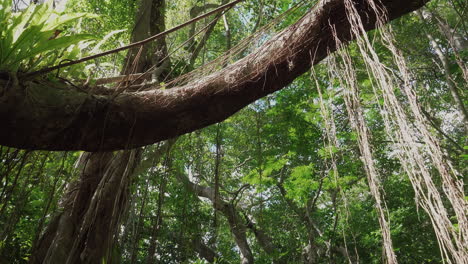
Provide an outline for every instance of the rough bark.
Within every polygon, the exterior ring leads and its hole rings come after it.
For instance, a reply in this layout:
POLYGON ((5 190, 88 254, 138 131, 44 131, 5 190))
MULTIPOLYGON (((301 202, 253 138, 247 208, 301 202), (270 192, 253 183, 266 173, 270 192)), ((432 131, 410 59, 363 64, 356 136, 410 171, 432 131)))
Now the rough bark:
MULTIPOLYGON (((195 80, 181 87, 166 90, 154 89, 136 92, 123 92, 119 94, 93 93, 85 87, 75 87, 69 84, 44 80, 26 80, 12 76, 0 78, 0 122, 2 126, 0 133, 0 144, 25 149, 105 151, 132 148, 150 144, 196 130, 225 119, 253 101, 281 89, 291 83, 294 79, 308 70, 312 64, 316 64, 337 48, 330 26, 335 27, 339 40, 344 43, 353 39, 342 0, 322 0, 298 22, 281 32, 247 57, 219 71, 199 80, 195 80)), ((424 5, 427 0, 381 0, 382 4, 387 11, 389 19, 395 19, 424 5)), ((375 29, 375 16, 364 0, 356 0, 357 11, 362 15, 366 30, 375 29)))
POLYGON ((61 205, 61 212, 52 219, 33 252, 30 263, 65 263, 69 264, 80 263, 102 263, 102 259, 107 259, 111 254, 110 250, 119 221, 120 215, 126 203, 128 192, 128 185, 122 183, 129 183, 127 179, 131 176, 138 158, 135 151, 127 150, 115 154, 111 153, 85 153, 81 158, 83 169, 81 174, 80 181, 74 182, 68 187, 68 191, 61 205))

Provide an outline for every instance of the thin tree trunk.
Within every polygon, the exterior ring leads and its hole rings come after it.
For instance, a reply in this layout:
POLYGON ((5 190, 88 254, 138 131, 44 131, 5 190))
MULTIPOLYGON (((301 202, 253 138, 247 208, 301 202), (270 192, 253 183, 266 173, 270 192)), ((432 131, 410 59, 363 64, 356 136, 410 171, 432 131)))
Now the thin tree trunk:
MULTIPOLYGON (((62 163, 55 177, 54 181, 47 199, 48 199, 47 203, 43 211, 42 216, 40 219, 35 236, 33 240, 33 244, 31 248, 35 248, 35 246, 41 234, 40 232, 44 229, 43 228, 51 207, 53 206, 52 203, 53 202, 58 189, 60 189, 61 188, 57 186, 59 180, 62 173, 65 169, 65 162, 67 158, 67 154, 66 151, 63 155, 62 159, 62 163)), ((68 175, 64 182, 68 182, 69 176, 68 175)))
POLYGON ((274 264, 280 264, 287 263, 285 256, 281 256, 281 251, 279 247, 273 243, 273 239, 262 229, 257 226, 245 213, 244 216, 245 220, 246 218, 246 222, 247 228, 248 228, 252 231, 255 236, 258 243, 263 250, 271 257, 272 257, 273 261, 274 264))
POLYGON ((172 144, 168 144, 165 159, 166 159, 165 164, 166 171, 161 176, 161 180, 158 191, 158 195, 157 210, 156 215, 152 222, 153 227, 151 232, 151 236, 149 246, 146 263, 151 264, 155 263, 155 259, 157 243, 158 236, 163 222, 163 216, 162 216, 166 185, 168 176, 171 166, 171 158, 169 153, 171 148, 172 144))
MULTIPOLYGON (((462 99, 456 86, 450 74, 450 68, 449 59, 440 46, 437 42, 435 38, 430 32, 426 32, 426 36, 427 36, 429 40, 431 45, 435 52, 442 65, 444 74, 446 81, 446 83, 450 91, 456 106, 462 115, 465 127, 465 131, 468 131, 468 113, 466 109, 462 99)), ((415 11, 423 21, 426 20, 425 16, 421 10, 415 11)), ((449 30, 441 26, 442 33, 449 34, 453 34, 450 32, 445 32, 445 30, 449 30)), ((457 43, 460 41, 451 41, 457 43)), ((448 37, 449 41, 452 38, 448 37)))
POLYGON ((142 200, 140 210, 139 212, 137 225, 135 229, 135 234, 132 241, 130 249, 131 249, 131 252, 130 263, 133 264, 136 262, 136 259, 138 251, 138 247, 140 239, 140 232, 141 227, 143 224, 143 214, 146 204, 148 195, 149 183, 147 179, 145 186, 145 188, 143 196, 141 199, 142 200))
POLYGON ((198 196, 207 198, 211 200, 216 207, 216 209, 223 213, 227 220, 229 225, 235 241, 241 253, 241 264, 247 264, 254 263, 254 258, 246 236, 247 230, 247 225, 242 217, 236 209, 233 204, 226 202, 219 198, 215 203, 215 190, 212 188, 199 185, 192 182, 185 176, 179 173, 177 176, 179 180, 184 183, 188 190, 192 192, 198 196))
POLYGON ((21 163, 14 181, 10 187, 7 198, 4 202, 1 210, 0 215, 6 215, 5 224, 1 226, 0 239, 6 245, 10 244, 11 236, 21 216, 24 207, 29 200, 32 189, 37 183, 34 175, 41 174, 45 166, 48 155, 44 156, 39 162, 39 156, 33 156, 33 162, 26 173, 21 174, 21 172, 26 163, 26 158, 21 163), (16 197, 14 203, 15 205, 11 211, 7 212, 7 206, 13 197, 16 197), (21 176, 25 176, 24 180, 20 181, 21 176), (37 172, 36 169, 36 165, 38 165, 37 172))

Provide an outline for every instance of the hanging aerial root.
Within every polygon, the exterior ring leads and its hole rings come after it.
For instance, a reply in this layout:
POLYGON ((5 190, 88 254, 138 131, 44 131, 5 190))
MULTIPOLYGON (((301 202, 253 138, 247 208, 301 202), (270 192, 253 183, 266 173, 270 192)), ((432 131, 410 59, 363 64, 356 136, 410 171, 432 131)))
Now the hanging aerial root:
MULTIPOLYGON (((374 199, 378 215, 379 224, 381 229, 383 241, 383 247, 386 263, 398 263, 395 254, 390 233, 390 227, 388 215, 381 191, 382 187, 380 183, 380 177, 377 171, 372 154, 369 131, 367 127, 360 103, 359 98, 359 91, 357 87, 357 80, 350 56, 345 49, 338 50, 338 55, 342 58, 343 62, 339 68, 334 56, 330 55, 328 62, 328 66, 330 79, 337 79, 344 90, 344 96, 346 108, 348 113, 350 122, 352 127, 358 135, 358 143, 371 194, 374 199)), ((339 40, 335 38, 338 47, 342 46, 339 40)))
MULTIPOLYGON (((467 238, 468 227, 466 218, 467 206, 463 193, 463 183, 456 178, 457 174, 444 156, 437 138, 430 134, 427 124, 421 112, 414 89, 414 84, 410 79, 411 75, 400 52, 393 43, 394 38, 390 28, 384 28, 380 32, 384 45, 393 53, 393 59, 399 70, 398 78, 403 79, 403 84, 398 85, 397 76, 389 72, 381 62, 374 48, 366 35, 362 21, 356 9, 351 0, 345 0, 347 13, 351 26, 352 34, 363 37, 357 39, 357 45, 364 60, 369 75, 374 82, 373 88, 375 96, 383 99, 383 106, 380 108, 387 134, 395 144, 394 147, 397 151, 397 155, 411 182, 420 206, 427 212, 432 222, 439 244, 443 258, 449 263, 468 263, 467 238), (444 192, 456 214, 459 230, 455 230, 441 196, 433 180, 429 166, 435 166, 441 176, 444 192), (394 87, 400 87, 409 104, 410 117, 405 113, 405 109, 394 93, 394 87), (431 164, 426 163, 429 157, 431 164), (424 145, 419 144, 422 140, 424 145)), ((385 12, 372 0, 367 1, 375 12, 378 19, 377 23, 381 25, 385 23, 385 12)))

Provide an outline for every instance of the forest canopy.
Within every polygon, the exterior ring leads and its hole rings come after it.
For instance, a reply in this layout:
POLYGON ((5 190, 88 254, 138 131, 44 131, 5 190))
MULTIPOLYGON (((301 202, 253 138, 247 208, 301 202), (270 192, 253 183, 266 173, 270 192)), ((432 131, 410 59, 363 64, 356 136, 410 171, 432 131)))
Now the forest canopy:
POLYGON ((457 0, 243 0, 190 0, 176 1, 154 0, 68 0, 32 1, 0 0, 0 263, 455 263, 468 264, 468 199, 465 193, 468 119, 466 97, 468 43, 466 17, 468 3, 457 0))

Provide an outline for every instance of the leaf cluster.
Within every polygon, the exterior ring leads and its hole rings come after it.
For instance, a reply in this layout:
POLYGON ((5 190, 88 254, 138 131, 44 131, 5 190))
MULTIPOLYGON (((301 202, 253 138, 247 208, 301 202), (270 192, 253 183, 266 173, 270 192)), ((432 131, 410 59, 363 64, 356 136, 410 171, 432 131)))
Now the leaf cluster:
POLYGON ((95 38, 89 34, 68 34, 63 32, 70 32, 79 28, 78 22, 84 17, 90 18, 95 17, 89 13, 66 13, 57 11, 52 8, 52 0, 42 4, 31 4, 25 10, 18 12, 12 12, 12 5, 10 0, 0 0, 0 71, 7 72, 27 72, 66 60, 76 59, 88 41, 95 38))

